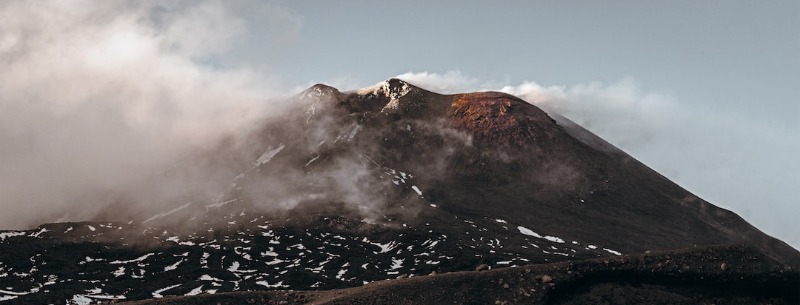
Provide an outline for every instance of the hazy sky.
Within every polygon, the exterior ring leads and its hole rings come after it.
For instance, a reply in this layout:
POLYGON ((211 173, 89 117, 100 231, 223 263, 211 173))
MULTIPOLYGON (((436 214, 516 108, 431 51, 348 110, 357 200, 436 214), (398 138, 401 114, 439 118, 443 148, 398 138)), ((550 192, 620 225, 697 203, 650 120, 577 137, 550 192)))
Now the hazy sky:
MULTIPOLYGON (((96 183, 125 185, 116 168, 136 169, 162 166, 167 160, 147 156, 176 154, 175 140, 194 142, 220 130, 235 130, 243 124, 232 113, 270 112, 257 101, 294 92, 320 81, 347 90, 397 76, 438 91, 503 90, 558 111, 593 131, 702 198, 735 212, 766 232, 800 248, 800 203, 795 192, 800 189, 800 124, 795 118, 800 112, 800 1, 523 1, 387 1, 375 4, 364 1, 185 1, 169 2, 3 1, 0 8, 0 113, 0 204, 15 212, 34 214, 24 204, 59 205, 62 200, 54 197, 78 198, 96 183), (104 165, 86 170, 85 148, 95 146, 104 151, 91 159, 104 165), (57 180, 52 177, 78 172, 81 179, 57 180), (163 149, 128 151, 152 143, 163 149)), ((0 222, 15 225, 10 215, 0 222)))

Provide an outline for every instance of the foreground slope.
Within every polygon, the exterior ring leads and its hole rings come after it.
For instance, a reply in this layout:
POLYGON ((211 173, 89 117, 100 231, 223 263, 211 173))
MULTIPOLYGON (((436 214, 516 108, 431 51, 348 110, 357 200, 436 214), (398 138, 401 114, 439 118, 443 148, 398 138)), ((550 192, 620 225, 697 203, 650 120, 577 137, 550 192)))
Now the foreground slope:
POLYGON ((231 304, 374 304, 638 304, 796 304, 800 299, 796 289, 800 284, 800 273, 783 268, 770 267, 769 259, 746 247, 710 247, 612 258, 524 266, 487 271, 461 272, 378 282, 360 287, 330 291, 309 291, 233 293, 202 297, 181 297, 134 302, 130 305, 231 304))
MULTIPOLYGON (((759 256, 759 268, 746 276, 773 281, 773 270, 792 273, 800 260, 800 252, 763 233, 733 213, 705 202, 578 126, 509 95, 495 92, 443 95, 430 92, 394 78, 371 87, 347 92, 316 84, 291 100, 294 109, 237 138, 237 145, 220 144, 214 151, 197 156, 184 167, 220 166, 224 183, 210 187, 219 193, 211 198, 188 190, 180 202, 165 202, 163 212, 132 220, 114 219, 112 210, 107 221, 47 224, 33 230, 0 232, 0 300, 12 303, 88 303, 109 300, 132 300, 181 295, 191 296, 254 290, 326 290, 360 286, 370 282, 412 276, 399 283, 427 283, 420 276, 431 274, 584 260, 726 244, 743 244, 759 256)), ((434 287, 459 291, 472 291, 452 281, 434 287)))

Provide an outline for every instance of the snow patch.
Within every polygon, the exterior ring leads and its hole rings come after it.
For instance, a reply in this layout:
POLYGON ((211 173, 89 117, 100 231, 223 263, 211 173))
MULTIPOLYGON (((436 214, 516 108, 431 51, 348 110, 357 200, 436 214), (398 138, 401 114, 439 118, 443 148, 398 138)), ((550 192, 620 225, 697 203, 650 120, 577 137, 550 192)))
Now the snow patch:
POLYGON ((381 247, 381 251, 378 253, 385 253, 390 251, 397 247, 398 245, 396 242, 392 241, 388 243, 384 244, 369 241, 366 237, 362 241, 376 246, 381 247))
POLYGON ((151 256, 155 255, 154 253, 151 253, 144 255, 135 259, 123 261, 118 260, 110 262, 109 264, 124 264, 136 262, 141 262, 150 257, 151 256))
MULTIPOLYGON (((89 298, 83 295, 74 295, 71 301, 71 304, 80 305, 87 305, 91 304, 92 300, 89 298)), ((1 299, 0 299, 1 302, 3 300, 1 299)))
POLYGON ((532 236, 538 238, 542 238, 542 236, 535 232, 534 232, 531 230, 522 226, 518 226, 517 228, 519 231, 521 233, 525 235, 532 236))
POLYGON ((30 234, 31 237, 36 237, 36 238, 40 237, 41 234, 51 231, 45 228, 41 228, 38 232, 30 234))
POLYGON ((257 166, 268 163, 274 157, 285 148, 285 144, 280 144, 277 148, 265 151, 256 161, 255 166, 257 166))
POLYGON ((205 274, 204 274, 197 280, 204 281, 211 281, 222 282, 223 280, 216 278, 209 276, 211 275, 205 274))
POLYGON ((566 242, 562 239, 557 237, 551 236, 544 236, 544 239, 548 240, 552 242, 560 243, 564 243, 566 242))
POLYGON ((25 232, 21 232, 13 231, 11 232, 6 232, 0 233, 0 240, 4 240, 9 237, 20 236, 22 236, 26 234, 25 232))
POLYGON ((127 298, 123 295, 106 295, 94 294, 92 295, 87 295, 85 296, 93 299, 104 300, 123 300, 127 298))
POLYGON ((119 277, 125 275, 125 267, 120 267, 111 274, 115 276, 115 277, 119 277))
POLYGON ((236 272, 240 266, 240 263, 238 261, 234 261, 230 267, 226 270, 233 272, 236 272))
POLYGON ((552 242, 560 243, 564 243, 566 242, 562 239, 554 236, 542 236, 539 234, 529 229, 522 226, 518 226, 517 228, 522 234, 542 239, 545 239, 552 242))
POLYGON ((392 258, 392 265, 390 268, 390 270, 394 270, 402 268, 403 266, 404 259, 400 259, 392 258))
POLYGON ((167 216, 186 208, 190 206, 192 202, 187 202, 187 203, 179 207, 169 211, 165 212, 159 213, 148 219, 142 222, 142 223, 146 223, 153 220, 167 216))
POLYGON ((235 202, 239 199, 233 199, 227 201, 214 203, 212 204, 206 205, 207 210, 211 208, 219 208, 227 204, 234 202, 235 202))
POLYGON ((202 285, 198 287, 185 294, 185 296, 193 296, 201 294, 203 292, 202 287, 203 289, 203 285, 202 285))
POLYGON ((6 290, 4 290, 0 289, 0 294, 3 294, 17 296, 22 296, 37 292, 40 290, 37 288, 35 288, 30 291, 21 292, 17 292, 6 290))
POLYGON ((308 161, 304 166, 305 167, 309 166, 309 165, 315 161, 320 158, 321 155, 318 155, 308 161))
POLYGON ((171 286, 170 286, 157 290, 152 293, 152 296, 155 298, 163 298, 163 296, 161 293, 172 289, 181 286, 181 284, 176 284, 171 286))
POLYGON ((259 285, 269 288, 285 288, 290 287, 287 285, 285 285, 284 286, 283 281, 281 281, 275 284, 270 284, 266 281, 257 281, 256 284, 259 285))
POLYGON ((351 131, 348 136, 348 141, 352 141, 358 132, 361 128, 360 125, 356 125, 351 131))
POLYGON ((176 270, 178 267, 183 261, 184 260, 179 260, 179 261, 171 265, 164 267, 164 271, 166 272, 169 271, 176 270))

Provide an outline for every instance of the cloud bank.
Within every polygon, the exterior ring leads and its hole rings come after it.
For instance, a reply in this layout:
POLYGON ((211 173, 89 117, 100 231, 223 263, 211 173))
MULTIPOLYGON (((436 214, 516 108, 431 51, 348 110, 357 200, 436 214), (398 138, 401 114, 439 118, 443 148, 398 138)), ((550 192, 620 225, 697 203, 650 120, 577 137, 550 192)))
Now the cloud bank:
MULTIPOLYGON (((278 111, 277 104, 268 104, 266 100, 284 93, 273 79, 246 69, 214 66, 208 63, 217 61, 249 35, 249 28, 256 28, 217 1, 194 2, 124 1, 56 1, 48 2, 8 1, 0 4, 0 100, 0 219, 1 228, 19 228, 45 220, 81 220, 91 218, 103 209, 110 196, 126 190, 179 161, 181 157, 218 139, 244 129, 253 122, 278 111)), ((300 26, 295 20, 289 20, 285 28, 300 26)), ((287 19, 286 12, 276 11, 287 19)))

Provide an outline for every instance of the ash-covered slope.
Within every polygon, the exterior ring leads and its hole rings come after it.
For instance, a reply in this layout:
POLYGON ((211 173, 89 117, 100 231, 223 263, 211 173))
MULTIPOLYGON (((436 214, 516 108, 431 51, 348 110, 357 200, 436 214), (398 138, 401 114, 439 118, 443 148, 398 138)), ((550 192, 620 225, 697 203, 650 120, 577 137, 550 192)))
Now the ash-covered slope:
POLYGON ((165 202, 163 212, 132 220, 50 224, 28 231, 0 232, 0 300, 12 303, 88 303, 111 299, 141 299, 171 295, 193 295, 264 289, 324 290, 358 286, 373 281, 446 272, 569 261, 724 244, 746 244, 765 254, 763 263, 772 266, 797 265, 800 253, 782 242, 765 235, 734 214, 701 200, 568 120, 554 120, 543 111, 515 97, 495 92, 443 95, 430 92, 395 78, 371 87, 347 92, 316 84, 292 99, 293 109, 277 119, 270 119, 259 129, 240 136, 235 145, 222 144, 213 153, 195 156, 185 167, 207 166, 222 168, 223 184, 209 187, 216 194, 211 198, 188 191, 180 202, 165 202))

